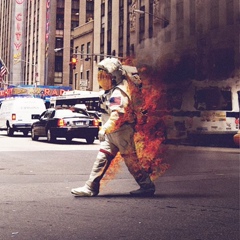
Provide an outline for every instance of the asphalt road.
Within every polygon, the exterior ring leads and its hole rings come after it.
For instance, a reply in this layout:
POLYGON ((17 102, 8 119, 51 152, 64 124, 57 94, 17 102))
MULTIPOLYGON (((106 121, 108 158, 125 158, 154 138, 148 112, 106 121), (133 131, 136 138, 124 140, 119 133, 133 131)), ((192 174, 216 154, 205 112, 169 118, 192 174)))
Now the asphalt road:
POLYGON ((123 163, 119 172, 112 181, 104 181, 99 196, 92 198, 73 197, 70 192, 71 188, 83 185, 89 174, 99 146, 97 141, 91 146, 82 141, 75 141, 72 145, 60 140, 55 144, 48 144, 44 139, 39 142, 35 142, 21 135, 10 138, 0 131, 0 207, 0 240, 12 239, 27 240, 66 240, 90 240, 94 239, 107 240, 196 240, 239 240, 239 153, 237 149, 211 148, 176 146, 167 146, 165 161, 171 164, 171 168, 161 177, 156 182, 156 195, 151 198, 134 198, 129 195, 129 191, 139 188, 128 171, 123 163))

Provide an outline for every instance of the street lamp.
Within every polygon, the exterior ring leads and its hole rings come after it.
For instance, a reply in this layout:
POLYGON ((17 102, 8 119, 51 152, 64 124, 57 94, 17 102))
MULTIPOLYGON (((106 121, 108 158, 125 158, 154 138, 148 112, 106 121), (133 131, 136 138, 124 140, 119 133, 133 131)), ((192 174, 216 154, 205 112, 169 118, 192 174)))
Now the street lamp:
MULTIPOLYGON (((80 55, 87 56, 87 58, 85 59, 89 60, 88 56, 89 57, 90 56, 95 57, 99 56, 102 57, 111 57, 121 59, 125 59, 122 57, 113 55, 109 55, 97 53, 84 53, 79 51, 75 51, 74 53, 73 51, 73 55, 80 55)), ((64 49, 65 48, 56 48, 55 47, 54 52, 58 52, 64 49)), ((72 49, 71 46, 70 48, 72 49)))
POLYGON ((138 9, 134 9, 133 12, 141 14, 147 14, 154 17, 155 18, 163 22, 164 25, 163 26, 164 28, 168 26, 169 24, 169 20, 164 17, 159 17, 149 12, 138 9))

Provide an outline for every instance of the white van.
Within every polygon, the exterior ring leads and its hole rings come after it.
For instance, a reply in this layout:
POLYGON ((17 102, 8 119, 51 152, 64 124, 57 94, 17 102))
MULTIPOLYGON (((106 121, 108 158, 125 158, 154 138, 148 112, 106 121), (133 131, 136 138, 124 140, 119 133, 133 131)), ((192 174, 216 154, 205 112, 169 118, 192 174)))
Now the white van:
POLYGON ((40 114, 46 110, 45 104, 43 100, 38 98, 29 98, 25 97, 27 98, 19 98, 7 99, 3 100, 0 104, 0 130, 7 130, 7 135, 9 136, 13 136, 14 132, 23 132, 24 136, 27 136, 29 132, 31 129, 32 123, 33 123, 39 119, 40 114))

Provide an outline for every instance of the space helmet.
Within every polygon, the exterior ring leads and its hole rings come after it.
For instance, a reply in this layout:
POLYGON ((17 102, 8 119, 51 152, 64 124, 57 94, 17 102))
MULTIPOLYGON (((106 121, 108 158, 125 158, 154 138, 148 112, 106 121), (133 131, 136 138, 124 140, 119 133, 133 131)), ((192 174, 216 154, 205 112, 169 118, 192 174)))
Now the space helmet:
POLYGON ((109 90, 121 82, 122 82, 123 78, 123 70, 121 62, 116 58, 105 58, 105 59, 98 63, 98 82, 100 86, 101 87, 105 90, 109 90))

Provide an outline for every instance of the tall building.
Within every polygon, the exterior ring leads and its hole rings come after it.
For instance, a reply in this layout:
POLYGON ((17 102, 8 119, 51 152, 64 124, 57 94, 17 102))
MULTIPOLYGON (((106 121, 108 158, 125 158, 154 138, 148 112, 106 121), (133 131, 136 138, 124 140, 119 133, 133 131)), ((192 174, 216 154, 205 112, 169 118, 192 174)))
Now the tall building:
POLYGON ((169 0, 141 1, 133 0, 132 3, 130 46, 134 46, 134 51, 139 64, 150 64, 157 72, 159 79, 167 81, 181 81, 190 79, 201 80, 221 80, 234 77, 239 78, 240 55, 239 48, 240 37, 239 32, 240 22, 239 18, 240 14, 240 5, 239 0, 169 0), (162 18, 167 21, 162 21, 163 25, 159 24, 162 18), (145 13, 140 13, 140 10, 145 13))
MULTIPOLYGON (((2 59, 6 65, 7 66, 9 66, 9 60, 8 56, 9 56, 10 43, 9 39, 11 39, 11 18, 9 18, 10 14, 12 11, 12 5, 10 1, 4 0, 2 0, 0 6, 0 59, 2 59)), ((5 87, 4 82, 0 82, 0 87, 5 87)))
POLYGON ((73 81, 72 85, 74 89, 81 90, 93 90, 97 91, 99 90, 98 86, 99 85, 95 86, 93 81, 94 77, 93 71, 95 63, 94 48, 94 34, 93 36, 94 28, 94 1, 90 0, 85 1, 81 1, 79 6, 79 10, 76 14, 76 18, 77 16, 79 21, 78 26, 73 29, 72 34, 72 49, 73 47, 72 56, 77 58, 77 62, 76 67, 73 71, 73 75, 72 77, 73 81))
POLYGON ((97 63, 106 56, 135 57, 139 65, 146 64, 157 70, 160 78, 166 81, 181 81, 185 79, 194 79, 198 80, 211 79, 215 80, 224 79, 235 76, 239 76, 239 28, 239 0, 100 0, 96 1, 90 0, 1 0, 0 25, 0 56, 5 62, 10 74, 5 77, 5 82, 10 85, 27 84, 71 86, 75 89, 90 90, 98 90, 98 85, 96 79, 97 63), (71 59, 74 55, 78 60, 75 70, 71 68, 71 59))
POLYGON ((5 76, 4 83, 1 83, 1 87, 5 86, 22 84, 29 85, 42 85, 71 86, 72 82, 69 65, 71 52, 72 42, 71 32, 79 23, 79 9, 80 1, 64 0, 9 0, 1 0, 0 25, 1 32, 0 45, 0 56, 4 61, 9 71, 9 75, 5 76), (54 49, 59 47, 63 48, 63 52, 55 52, 54 49))
POLYGON ((43 61, 42 54, 43 56, 45 47, 42 43, 46 42, 41 39, 44 38, 43 30, 45 20, 41 18, 40 9, 44 9, 44 5, 43 1, 27 1, 23 0, 15 1, 9 1, 3 0, 1 3, 1 10, 0 15, 1 23, 0 30, 1 28, 0 49, 0 56, 4 61, 9 71, 9 75, 6 76, 5 82, 0 84, 5 85, 13 85, 13 86, 21 84, 38 84, 44 75, 43 61))
POLYGON ((94 14, 94 52, 105 55, 128 56, 135 56, 139 64, 148 64, 157 69, 163 69, 160 72, 163 79, 169 80, 174 78, 175 80, 194 79, 198 80, 209 79, 222 79, 230 77, 239 72, 239 66, 240 62, 239 53, 239 16, 240 12, 239 5, 239 0, 201 0, 197 1, 193 0, 121 0, 103 0, 99 1, 95 1, 94 14))

